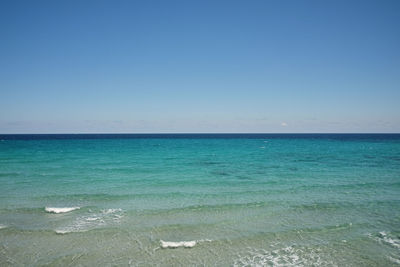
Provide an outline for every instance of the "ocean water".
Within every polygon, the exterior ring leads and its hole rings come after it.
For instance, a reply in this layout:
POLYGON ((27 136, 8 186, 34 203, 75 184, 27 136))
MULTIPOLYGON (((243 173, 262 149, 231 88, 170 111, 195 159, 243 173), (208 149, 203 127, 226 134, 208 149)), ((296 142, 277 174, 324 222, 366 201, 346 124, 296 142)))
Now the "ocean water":
POLYGON ((268 134, 200 135, 0 135, 0 266, 228 266, 400 266, 400 135, 340 135, 336 134, 292 135, 268 134))

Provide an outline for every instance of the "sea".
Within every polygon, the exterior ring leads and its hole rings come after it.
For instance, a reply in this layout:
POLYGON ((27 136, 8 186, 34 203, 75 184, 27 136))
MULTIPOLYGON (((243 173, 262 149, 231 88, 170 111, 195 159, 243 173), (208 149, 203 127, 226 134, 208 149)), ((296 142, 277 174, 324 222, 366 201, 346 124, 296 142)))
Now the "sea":
POLYGON ((400 266, 400 134, 58 134, 54 135, 0 135, 0 266, 400 266))

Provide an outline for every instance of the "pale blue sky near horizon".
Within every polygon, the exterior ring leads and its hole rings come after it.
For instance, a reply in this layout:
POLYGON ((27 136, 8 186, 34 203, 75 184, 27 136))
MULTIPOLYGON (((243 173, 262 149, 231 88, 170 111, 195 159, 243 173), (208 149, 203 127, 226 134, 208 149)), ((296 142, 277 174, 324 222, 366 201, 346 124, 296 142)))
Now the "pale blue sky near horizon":
POLYGON ((400 132, 400 1, 205 1, 6 1, 0 1, 0 133, 121 133, 260 132, 268 133, 341 132, 400 132))

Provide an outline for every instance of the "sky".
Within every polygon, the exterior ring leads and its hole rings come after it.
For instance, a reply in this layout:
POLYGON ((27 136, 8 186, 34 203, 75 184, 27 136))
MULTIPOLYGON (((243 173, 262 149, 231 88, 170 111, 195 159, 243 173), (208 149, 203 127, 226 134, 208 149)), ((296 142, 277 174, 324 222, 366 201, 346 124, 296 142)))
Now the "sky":
POLYGON ((38 1, 2 0, 0 4, 0 133, 250 133, 313 133, 317 132, 336 133, 400 132, 400 1, 336 0, 311 1, 293 0, 208 1, 204 0, 160 1, 104 1, 98 0, 38 1))

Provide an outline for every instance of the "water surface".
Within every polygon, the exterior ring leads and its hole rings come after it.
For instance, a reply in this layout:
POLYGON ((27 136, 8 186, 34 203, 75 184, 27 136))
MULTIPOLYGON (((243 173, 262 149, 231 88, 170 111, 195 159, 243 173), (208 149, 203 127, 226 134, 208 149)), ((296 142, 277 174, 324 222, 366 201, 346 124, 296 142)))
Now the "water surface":
POLYGON ((265 134, 153 135, 0 135, 0 266, 45 265, 137 265, 141 266, 168 265, 199 265, 240 266, 257 265, 310 266, 395 266, 400 264, 400 135, 379 135, 301 134, 297 135, 265 134), (76 208, 68 212, 52 213, 50 208, 76 208), (177 248, 162 248, 162 241, 182 245, 177 248), (195 246, 184 248, 182 241, 195 241, 195 246))

